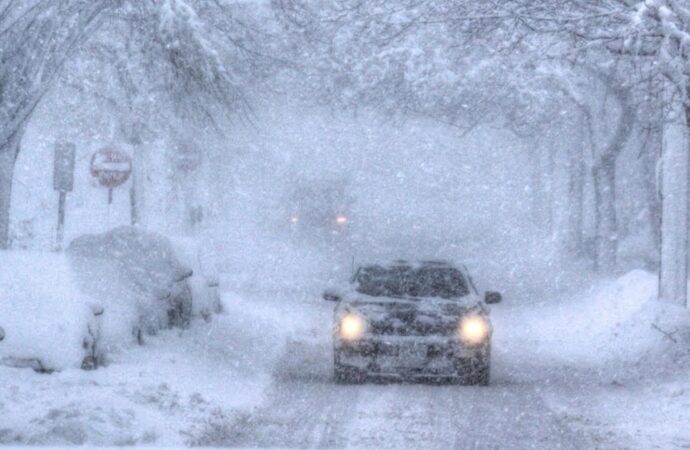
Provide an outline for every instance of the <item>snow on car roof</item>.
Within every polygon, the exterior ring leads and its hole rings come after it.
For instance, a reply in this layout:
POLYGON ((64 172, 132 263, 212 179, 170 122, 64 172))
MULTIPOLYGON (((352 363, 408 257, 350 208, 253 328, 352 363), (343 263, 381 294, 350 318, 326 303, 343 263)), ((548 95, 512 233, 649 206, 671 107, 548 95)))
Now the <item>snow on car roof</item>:
POLYGON ((433 266, 431 267, 461 268, 465 266, 461 265, 458 265, 446 260, 409 260, 397 259, 392 261, 382 262, 373 262, 359 265, 359 268, 376 267, 408 267, 415 269, 433 266))

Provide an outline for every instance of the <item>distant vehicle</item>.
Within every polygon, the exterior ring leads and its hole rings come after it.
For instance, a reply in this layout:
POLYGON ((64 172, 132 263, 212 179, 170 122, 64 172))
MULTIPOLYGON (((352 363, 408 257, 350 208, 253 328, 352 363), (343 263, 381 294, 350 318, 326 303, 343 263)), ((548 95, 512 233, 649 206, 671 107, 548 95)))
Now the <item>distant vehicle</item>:
POLYGON ((330 240, 335 238, 344 237, 347 233, 350 226, 350 211, 352 199, 347 192, 347 183, 342 180, 311 180, 300 183, 290 191, 288 202, 289 214, 287 220, 293 235, 302 239, 330 240))
POLYGON ((405 261, 396 261, 390 264, 361 266, 355 273, 346 292, 325 291, 323 299, 336 302, 334 317, 334 376, 337 383, 362 382, 371 376, 388 378, 453 380, 469 384, 488 385, 490 380, 490 362, 492 327, 486 305, 501 302, 501 294, 489 291, 481 298, 464 266, 457 267, 447 262, 427 261, 412 263, 405 261))

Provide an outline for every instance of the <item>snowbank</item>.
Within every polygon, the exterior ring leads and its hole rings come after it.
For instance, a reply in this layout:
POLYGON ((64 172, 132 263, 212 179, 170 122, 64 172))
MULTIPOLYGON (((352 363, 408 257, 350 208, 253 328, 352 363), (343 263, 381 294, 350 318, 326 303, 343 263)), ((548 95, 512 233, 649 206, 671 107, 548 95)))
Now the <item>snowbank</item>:
POLYGON ((85 339, 92 339, 88 332, 97 333, 97 318, 93 314, 99 310, 99 303, 79 290, 76 286, 69 263, 63 255, 34 252, 14 252, 2 251, 0 255, 3 265, 0 275, 0 327, 4 328, 5 338, 0 343, 0 359, 3 363, 21 365, 32 359, 40 358, 40 363, 44 369, 63 369, 71 367, 80 367, 87 352, 82 346, 85 339))
POLYGON ((690 341, 690 312, 681 306, 661 302, 656 299, 657 285, 657 275, 636 269, 615 280, 600 283, 581 295, 565 301, 536 304, 531 308, 494 308, 496 348, 503 352, 523 355, 529 354, 531 361, 552 366, 556 362, 578 367, 636 363, 672 353, 673 348, 685 340, 690 341))

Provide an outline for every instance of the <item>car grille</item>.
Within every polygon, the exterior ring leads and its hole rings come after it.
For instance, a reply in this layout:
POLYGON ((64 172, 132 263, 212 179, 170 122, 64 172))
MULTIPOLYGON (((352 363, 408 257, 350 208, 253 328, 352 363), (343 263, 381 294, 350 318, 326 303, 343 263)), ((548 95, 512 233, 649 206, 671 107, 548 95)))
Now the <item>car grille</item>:
POLYGON ((424 323, 424 322, 401 323, 394 321, 382 321, 370 323, 370 333, 374 335, 391 336, 428 336, 437 335, 446 336, 455 334, 457 329, 457 322, 424 323))

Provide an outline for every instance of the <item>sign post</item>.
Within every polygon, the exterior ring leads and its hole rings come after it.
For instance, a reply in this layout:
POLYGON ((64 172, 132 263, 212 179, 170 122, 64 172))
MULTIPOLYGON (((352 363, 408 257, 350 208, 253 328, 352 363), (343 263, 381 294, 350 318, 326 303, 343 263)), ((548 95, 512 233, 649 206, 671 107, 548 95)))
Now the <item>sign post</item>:
POLYGON ((121 185, 127 181, 131 174, 132 170, 132 161, 129 155, 117 149, 110 147, 105 147, 94 153, 91 159, 90 166, 90 172, 93 177, 96 178, 100 185, 108 189, 108 217, 110 212, 110 206, 113 200, 113 189, 121 185))
POLYGON ((55 247, 55 251, 61 251, 64 234, 66 195, 73 190, 74 182, 74 171, 76 147, 74 143, 62 141, 58 141, 55 145, 54 156, 53 187, 59 193, 58 208, 58 217, 55 247))

